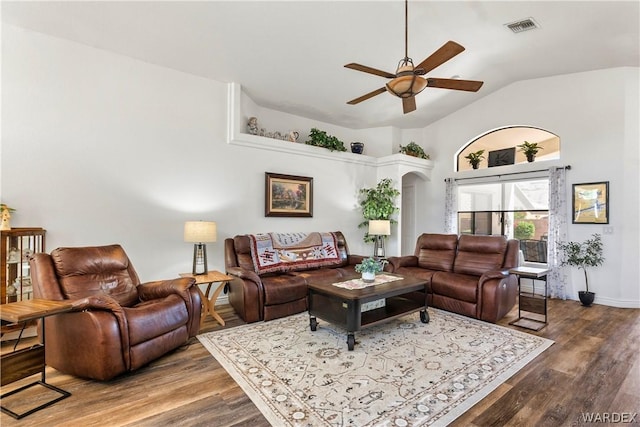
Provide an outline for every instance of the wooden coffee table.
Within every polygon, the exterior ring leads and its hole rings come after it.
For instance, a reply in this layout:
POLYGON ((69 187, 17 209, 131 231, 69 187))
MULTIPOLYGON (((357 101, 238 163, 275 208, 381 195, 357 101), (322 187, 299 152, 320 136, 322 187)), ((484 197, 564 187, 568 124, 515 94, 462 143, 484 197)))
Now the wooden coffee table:
MULTIPOLYGON (((355 344, 355 338, 354 333, 364 328, 386 322, 413 312, 419 311, 422 323, 428 323, 429 319, 426 294, 426 280, 411 277, 402 277, 403 279, 358 289, 347 289, 335 286, 332 282, 316 282, 308 285, 310 328, 314 332, 317 328, 317 317, 346 329, 348 350, 353 351, 355 344), (385 299, 385 306, 363 312, 362 307, 364 303, 385 299)), ((391 276, 401 277, 389 273, 384 273, 391 276)))

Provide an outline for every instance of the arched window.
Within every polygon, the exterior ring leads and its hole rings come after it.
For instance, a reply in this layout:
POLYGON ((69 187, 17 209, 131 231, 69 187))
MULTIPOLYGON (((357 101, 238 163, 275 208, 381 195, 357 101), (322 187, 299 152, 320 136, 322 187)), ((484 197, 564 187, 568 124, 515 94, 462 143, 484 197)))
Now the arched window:
POLYGON ((528 159, 518 146, 524 143, 537 144, 540 150, 535 156, 535 161, 558 159, 560 155, 560 140, 557 135, 542 129, 526 126, 509 126, 486 132, 471 141, 456 154, 456 171, 472 170, 472 166, 466 157, 471 153, 482 151, 482 159, 479 164, 478 168, 484 168, 526 163, 528 159))

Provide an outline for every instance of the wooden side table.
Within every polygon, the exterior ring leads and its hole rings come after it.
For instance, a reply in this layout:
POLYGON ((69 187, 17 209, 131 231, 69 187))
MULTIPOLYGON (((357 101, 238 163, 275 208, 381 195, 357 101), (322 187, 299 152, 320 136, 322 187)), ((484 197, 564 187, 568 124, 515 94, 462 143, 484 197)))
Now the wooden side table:
POLYGON ((518 293, 519 297, 518 308, 518 319, 509 324, 537 331, 539 331, 547 325, 547 275, 550 270, 545 268, 540 268, 520 266, 509 270, 510 273, 518 276, 518 293), (521 278, 525 278, 532 279, 532 292, 524 292, 521 287, 521 278), (536 293, 535 281, 544 281, 544 290, 543 294, 536 293), (523 312, 538 315, 538 318, 526 317, 523 312))
POLYGON ((201 325, 202 325, 208 313, 223 326, 225 326, 225 322, 219 314, 215 310, 215 303, 219 295, 224 288, 227 282, 233 280, 233 277, 229 276, 218 271, 213 270, 205 274, 200 274, 194 275, 190 273, 180 273, 179 277, 192 277, 196 279, 196 285, 207 284, 206 292, 204 294, 198 285, 198 291, 200 292, 203 304, 203 309, 201 315, 201 325), (220 283, 211 296, 209 296, 213 283, 219 283, 220 283))
POLYGON ((14 418, 19 419, 45 408, 71 395, 70 393, 46 382, 46 369, 45 346, 46 338, 44 317, 71 311, 73 305, 68 301, 54 301, 39 299, 35 299, 0 305, 0 318, 4 321, 24 324, 33 320, 42 319, 42 344, 26 349, 16 351, 2 356, 1 375, 1 386, 32 375, 41 371, 41 379, 0 396, 0 400, 36 385, 41 385, 62 395, 61 396, 20 414, 9 409, 4 406, 0 406, 2 412, 6 413, 14 418))

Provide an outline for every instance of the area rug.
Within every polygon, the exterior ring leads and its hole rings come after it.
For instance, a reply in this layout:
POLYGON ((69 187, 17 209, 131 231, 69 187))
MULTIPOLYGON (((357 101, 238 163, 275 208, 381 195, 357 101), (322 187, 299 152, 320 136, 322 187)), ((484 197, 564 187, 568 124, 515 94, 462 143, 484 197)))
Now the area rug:
POLYGON ((310 331, 308 312, 266 322, 255 323, 199 335, 200 341, 242 388, 273 426, 391 426, 446 425, 462 414, 550 346, 553 341, 530 334, 430 308, 430 323, 422 324, 417 313, 356 332, 355 351, 347 351, 346 331, 319 319, 316 332, 310 331))

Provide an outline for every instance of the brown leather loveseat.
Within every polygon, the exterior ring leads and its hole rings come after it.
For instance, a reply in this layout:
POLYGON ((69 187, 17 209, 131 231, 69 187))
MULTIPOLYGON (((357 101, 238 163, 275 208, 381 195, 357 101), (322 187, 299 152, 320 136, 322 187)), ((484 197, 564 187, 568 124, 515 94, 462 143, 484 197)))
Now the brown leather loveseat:
POLYGON ((30 260, 34 297, 52 300, 72 300, 73 311, 46 318, 46 363, 62 372, 76 376, 100 380, 108 380, 120 374, 137 369, 185 343, 199 332, 201 305, 201 298, 192 278, 182 278, 141 284, 137 274, 125 252, 120 245, 94 247, 60 248, 53 250, 51 254, 37 253, 30 260))
POLYGON ((404 275, 411 275, 427 280, 427 299, 430 306, 495 323, 509 312, 515 306, 517 294, 517 277, 509 273, 509 269, 517 266, 518 262, 519 248, 517 240, 508 240, 502 236, 461 235, 449 234, 425 234, 418 237, 414 255, 389 258, 389 265, 392 272, 404 275))
POLYGON ((239 235, 225 239, 225 265, 227 274, 235 277, 229 284, 229 302, 239 316, 246 322, 266 321, 302 312, 307 311, 307 282, 313 280, 329 280, 338 281, 355 276, 354 266, 362 260, 362 256, 350 255, 344 235, 338 231, 330 233, 335 241, 336 254, 335 259, 320 266, 313 266, 302 264, 294 266, 280 265, 276 271, 261 272, 255 263, 255 257, 251 255, 256 243, 251 235, 239 235))

